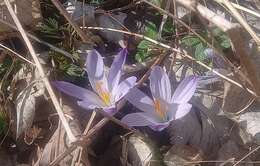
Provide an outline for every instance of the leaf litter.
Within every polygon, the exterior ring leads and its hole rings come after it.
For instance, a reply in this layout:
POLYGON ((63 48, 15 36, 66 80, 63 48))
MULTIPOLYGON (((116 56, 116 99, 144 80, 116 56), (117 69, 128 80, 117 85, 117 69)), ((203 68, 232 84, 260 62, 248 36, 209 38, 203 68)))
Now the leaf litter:
MULTIPOLYGON (((57 0, 34 0, 26 2, 30 5, 13 2, 16 6, 19 19, 27 32, 32 32, 41 39, 73 56, 73 60, 34 41, 33 48, 39 55, 46 75, 55 89, 64 114, 73 133, 78 140, 74 142, 70 141, 53 105, 36 68, 24 62, 13 63, 19 61, 11 52, 1 50, 1 81, 1 116, 0 120, 1 138, 0 165, 101 165, 125 165, 129 166, 144 165, 257 165, 260 161, 258 148, 259 144, 259 99, 257 90, 259 73, 256 69, 259 65, 259 51, 256 37, 252 38, 243 24, 239 28, 245 44, 240 46, 248 52, 247 60, 238 56, 237 40, 231 33, 223 31, 220 23, 227 21, 232 25, 240 21, 228 4, 232 3, 246 22, 255 29, 259 29, 257 13, 260 13, 259 3, 251 0, 241 2, 231 1, 223 3, 219 1, 200 1, 196 4, 186 1, 191 4, 187 6, 181 1, 173 2, 169 0, 120 1, 98 0, 85 1, 63 0, 56 4, 57 0), (209 20, 203 14, 200 4, 215 13, 220 13, 219 22, 213 19, 209 20), (189 88, 189 78, 196 78, 196 91, 194 87, 189 88), (92 43, 83 43, 81 33, 85 34, 92 43), (168 94, 174 93, 175 100, 168 99, 168 94), (94 49, 100 56, 90 56, 94 49), (74 86, 63 86, 57 86, 56 82, 74 86), (257 78, 252 79, 249 75, 252 71, 257 78), (198 11, 189 10, 194 6, 198 11), (243 86, 238 87, 234 81, 243 86), (124 55, 117 53, 123 50, 124 55), (253 67, 245 66, 252 63, 253 67), (186 58, 188 54, 193 58, 186 58), (205 65, 211 69, 206 69, 205 65)), ((6 36, 1 39, 4 44, 31 61, 30 55, 23 41, 10 35, 11 28, 0 23, 1 31, 6 36)), ((5 13, 9 14, 4 1, 0 3, 5 13)), ((13 24, 11 16, 6 14, 7 19, 1 19, 13 24)))

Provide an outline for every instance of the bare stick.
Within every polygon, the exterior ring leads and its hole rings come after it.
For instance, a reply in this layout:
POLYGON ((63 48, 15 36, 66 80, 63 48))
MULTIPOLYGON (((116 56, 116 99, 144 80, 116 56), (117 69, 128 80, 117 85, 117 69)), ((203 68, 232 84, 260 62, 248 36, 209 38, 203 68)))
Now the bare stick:
POLYGON ((165 57, 166 55, 166 53, 164 53, 158 56, 158 57, 154 62, 149 68, 148 70, 137 83, 137 85, 135 86, 139 86, 146 81, 153 67, 160 64, 165 57))
POLYGON ((150 38, 143 35, 138 34, 121 30, 114 29, 110 28, 94 27, 86 27, 89 29, 103 30, 107 31, 111 31, 123 33, 136 36, 137 37, 147 40, 155 44, 165 48, 171 50, 180 54, 181 56, 186 57, 191 60, 195 62, 208 70, 214 73, 221 78, 243 89, 247 91, 251 94, 256 97, 258 97, 258 95, 252 90, 243 86, 243 85, 233 80, 222 74, 205 64, 200 61, 197 60, 191 56, 186 53, 183 52, 178 49, 176 49, 166 44, 162 43, 150 38))
MULTIPOLYGON (((163 29, 163 28, 167 20, 168 16, 167 14, 163 14, 162 20, 160 25, 158 34, 158 38, 161 39, 162 35, 161 37, 163 29)), ((167 0, 165 7, 165 10, 168 11, 169 11, 169 10, 171 3, 172 0, 167 0)))
POLYGON ((246 12, 259 18, 260 18, 260 13, 257 12, 249 9, 245 7, 238 4, 234 3, 231 2, 232 5, 236 8, 246 12))
POLYGON ((63 125, 70 141, 74 142, 76 141, 76 137, 73 134, 71 130, 63 112, 59 104, 59 102, 52 88, 48 79, 45 75, 43 68, 40 63, 32 46, 23 28, 14 11, 9 1, 10 0, 4 0, 9 12, 15 23, 24 40, 33 59, 35 63, 40 75, 42 78, 48 92, 56 110, 63 125))
POLYGON ((259 88, 260 80, 256 73, 257 70, 250 57, 245 49, 244 41, 243 40, 240 34, 241 32, 240 26, 237 24, 232 23, 221 17, 216 14, 207 8, 198 3, 192 3, 192 1, 188 0, 177 0, 177 2, 181 4, 187 8, 195 12, 201 16, 214 24, 224 31, 230 38, 232 42, 234 51, 238 56, 242 60, 240 60, 242 65, 246 70, 249 81, 248 81, 253 87, 256 92, 257 96, 259 96, 260 94, 260 86, 259 88))
POLYGON ((97 112, 93 111, 87 125, 83 133, 83 135, 86 135, 88 132, 92 123, 93 123, 93 121, 96 115, 96 113, 97 112))
POLYGON ((74 144, 70 146, 67 150, 62 153, 54 160, 50 163, 50 166, 53 166, 57 164, 68 155, 72 153, 75 149, 77 149, 78 146, 82 146, 82 147, 87 144, 89 143, 90 137, 92 137, 96 132, 97 131, 103 127, 109 120, 106 118, 104 118, 96 124, 93 128, 89 130, 88 134, 82 138, 81 139, 77 144, 74 144))
POLYGON ((35 66, 35 64, 29 60, 28 60, 19 54, 8 47, 0 43, 0 46, 4 48, 16 56, 20 59, 34 66, 35 66))
MULTIPOLYGON (((87 134, 94 119, 96 115, 96 113, 97 112, 93 111, 89 120, 85 129, 83 133, 83 135, 86 135, 87 134)), ((76 150, 76 152, 75 156, 78 156, 78 161, 77 162, 78 164, 81 160, 83 149, 81 146, 78 146, 76 150)))
POLYGON ((253 153, 260 149, 260 146, 257 147, 246 155, 238 161, 232 166, 235 166, 239 164, 239 163, 248 157, 253 153))
POLYGON ((82 31, 77 24, 76 25, 70 17, 68 13, 64 8, 59 0, 51 0, 52 2, 60 12, 72 26, 75 30, 82 40, 83 42, 92 44, 91 38, 90 36, 86 36, 88 35, 82 31))
POLYGON ((63 153, 59 155, 56 159, 49 164, 49 166, 55 166, 56 165, 68 155, 72 153, 77 147, 77 146, 78 145, 74 144, 70 147, 68 148, 70 149, 68 149, 63 153))
MULTIPOLYGON (((170 161, 164 160, 164 162, 171 164, 171 163, 176 165, 177 163, 183 165, 195 164, 208 163, 219 163, 226 164, 227 162, 231 163, 238 162, 233 159, 235 158, 231 158, 227 160, 209 160, 193 161, 184 162, 186 161, 182 162, 183 161, 170 161)), ((239 163, 248 164, 259 164, 260 162, 260 161, 242 161, 239 163)), ((162 161, 154 160, 149 160, 152 162, 160 162, 162 161)))
POLYGON ((221 3, 225 5, 230 11, 232 14, 237 20, 248 32, 256 42, 259 46, 260 44, 260 40, 256 33, 253 30, 243 18, 240 14, 229 1, 230 0, 214 0, 217 1, 219 3, 221 3))
MULTIPOLYGON (((221 51, 217 49, 210 43, 206 40, 199 34, 193 29, 183 21, 171 13, 168 12, 152 3, 146 0, 140 0, 143 2, 153 7, 158 10, 158 11, 168 15, 169 16, 175 20, 176 22, 181 24, 195 35, 203 42, 206 44, 215 51, 216 51, 218 55, 222 55, 220 57, 232 67, 232 70, 237 71, 239 75, 251 85, 253 85, 252 84, 248 78, 247 78, 243 72, 242 72, 236 67, 223 55, 222 51, 221 51)), ((198 3, 193 3, 196 1, 186 0, 176 0, 176 1, 195 13, 197 10, 195 7, 196 4, 197 8, 201 7, 207 8, 203 6, 198 3)), ((219 21, 224 21, 218 23, 223 25, 219 27, 222 29, 221 27, 228 29, 232 28, 233 25, 229 22, 224 19, 223 19, 219 21), (227 24, 227 25, 225 24, 226 22, 227 24)), ((214 13, 210 10, 207 10, 212 13, 214 13)), ((218 21, 220 20, 215 19, 218 21)), ((206 15, 208 14, 207 12, 206 15)), ((214 15, 216 15, 215 13, 214 15)), ((224 29, 223 31, 225 31, 224 29)))
MULTIPOLYGON (((47 46, 54 51, 60 53, 69 58, 73 61, 74 57, 69 53, 53 45, 38 38, 30 33, 26 32, 27 36, 35 41, 40 43, 46 46, 47 46)), ((8 26, 9 27, 13 29, 18 30, 16 26, 7 22, 4 20, 0 18, 0 23, 1 23, 8 26)))
POLYGON ((189 30, 194 34, 201 40, 209 46, 212 47, 210 43, 207 42, 204 38, 188 25, 183 21, 176 16, 161 8, 150 2, 146 0, 141 0, 141 2, 143 2, 151 6, 156 9, 160 12, 164 14, 166 14, 170 17, 174 19, 174 20, 182 25, 189 30))

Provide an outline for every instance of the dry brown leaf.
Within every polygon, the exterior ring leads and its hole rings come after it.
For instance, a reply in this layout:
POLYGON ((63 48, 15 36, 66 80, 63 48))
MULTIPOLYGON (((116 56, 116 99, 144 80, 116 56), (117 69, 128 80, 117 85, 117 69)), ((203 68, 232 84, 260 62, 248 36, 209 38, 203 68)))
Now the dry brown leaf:
POLYGON ((16 116, 15 125, 16 123, 15 131, 13 127, 13 131, 11 132, 15 133, 16 140, 24 131, 25 131, 30 128, 32 124, 34 119, 36 103, 37 103, 36 98, 44 94, 44 88, 37 74, 37 72, 30 70, 24 66, 18 71, 14 77, 13 81, 12 79, 13 94, 12 94, 16 111, 16 116))
POLYGON ((24 140, 26 144, 31 145, 34 141, 39 135, 41 131, 41 128, 36 127, 38 126, 33 126, 33 127, 29 129, 25 132, 25 136, 24 140))

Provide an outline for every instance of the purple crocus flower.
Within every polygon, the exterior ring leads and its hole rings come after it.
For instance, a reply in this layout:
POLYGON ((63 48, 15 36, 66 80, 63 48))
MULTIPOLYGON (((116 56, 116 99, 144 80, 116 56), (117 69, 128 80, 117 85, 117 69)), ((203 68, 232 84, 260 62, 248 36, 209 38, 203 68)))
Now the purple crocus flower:
POLYGON ((86 67, 88 75, 89 80, 94 92, 80 87, 75 85, 68 82, 60 81, 55 81, 54 85, 61 91, 80 100, 81 101, 77 101, 78 105, 86 109, 102 108, 103 110, 112 115, 116 113, 115 104, 118 101, 135 85, 136 81, 136 77, 132 76, 120 82, 120 78, 122 74, 122 68, 125 62, 127 51, 126 49, 122 49, 119 53, 115 58, 111 66, 110 70, 108 74, 105 73, 104 68, 104 63, 102 58, 100 54, 95 50, 91 51, 91 52, 87 57, 86 67))
POLYGON ((132 88, 126 96, 125 98, 131 103, 143 112, 129 114, 122 118, 122 122, 130 126, 148 126, 156 131, 160 131, 168 127, 171 121, 177 119, 181 118, 187 114, 191 109, 192 105, 188 103, 188 102, 195 92, 196 89, 197 79, 195 76, 191 76, 187 77, 180 83, 175 91, 172 96, 171 90, 171 86, 169 78, 165 71, 159 66, 155 66, 151 71, 150 80, 150 89, 152 93, 153 99, 152 99, 136 88, 132 88))

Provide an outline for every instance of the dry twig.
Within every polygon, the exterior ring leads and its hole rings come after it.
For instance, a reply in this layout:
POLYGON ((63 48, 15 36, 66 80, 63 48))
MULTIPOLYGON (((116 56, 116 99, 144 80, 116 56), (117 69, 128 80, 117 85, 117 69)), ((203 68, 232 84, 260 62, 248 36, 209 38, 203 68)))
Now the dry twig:
POLYGON ((59 104, 59 102, 54 92, 48 79, 45 75, 42 65, 40 63, 29 39, 26 34, 25 31, 22 26, 13 9, 9 0, 4 0, 9 12, 15 23, 24 40, 29 51, 33 59, 41 77, 42 77, 43 81, 48 92, 56 110, 63 125, 69 138, 71 142, 75 142, 76 141, 76 137, 73 134, 71 130, 63 112, 59 104))
POLYGON ((240 27, 236 24, 232 23, 221 17, 216 14, 207 8, 198 3, 193 3, 189 0, 177 0, 177 2, 189 9, 193 11, 198 13, 201 16, 211 22, 217 26, 226 33, 230 38, 232 42, 235 53, 240 57, 242 65, 246 69, 247 75, 250 81, 250 83, 254 88, 258 97, 260 94, 260 85, 259 87, 260 81, 256 74, 256 68, 247 52, 245 49, 245 46, 244 41, 240 35, 241 31, 240 27))
POLYGON ((231 2, 231 3, 234 7, 238 9, 246 12, 259 18, 260 18, 260 13, 257 12, 249 9, 245 7, 238 4, 234 3, 231 2))
POLYGON ((230 0, 215 0, 216 2, 224 4, 230 11, 231 13, 237 20, 248 32, 256 42, 258 45, 259 47, 260 45, 260 39, 257 35, 253 30, 243 18, 240 14, 229 1, 230 0))
POLYGON ((162 47, 178 53, 182 56, 187 58, 193 61, 210 71, 214 73, 221 78, 247 91, 251 94, 256 97, 258 97, 258 95, 252 90, 237 82, 222 74, 205 64, 200 61, 197 60, 191 56, 186 53, 172 47, 166 44, 162 43, 150 38, 143 35, 134 33, 121 30, 114 29, 110 28, 94 27, 85 27, 89 29, 103 30, 116 32, 123 33, 136 36, 137 37, 144 39, 153 43, 153 44, 158 45, 162 47))
POLYGON ((35 66, 35 64, 29 60, 28 60, 19 54, 8 47, 0 43, 0 47, 1 47, 7 50, 12 53, 12 54, 16 56, 23 61, 24 61, 34 66, 35 66))
MULTIPOLYGON (((65 56, 69 58, 73 61, 74 57, 69 53, 51 44, 47 42, 43 41, 30 33, 26 32, 27 36, 35 41, 40 43, 48 47, 54 51, 60 53, 65 56)), ((0 18, 0 23, 5 25, 13 29, 18 31, 17 27, 16 26, 11 24, 0 18)))
POLYGON ((260 146, 257 147, 253 150, 251 151, 246 155, 234 164, 233 166, 236 166, 240 163, 245 159, 255 152, 259 150, 260 148, 260 146))
MULTIPOLYGON (((203 42, 209 46, 209 47, 213 49, 220 55, 222 55, 222 52, 217 49, 211 44, 204 39, 204 38, 188 25, 177 17, 171 13, 168 12, 150 2, 149 2, 146 0, 140 0, 143 2, 153 7, 159 11, 163 13, 165 13, 172 18, 182 25, 190 31, 195 35, 203 42)), ((194 12, 196 12, 196 8, 194 7, 195 3, 197 5, 194 1, 186 0, 176 0, 176 1, 184 6, 194 12)), ((219 56, 230 65, 234 71, 238 72, 239 75, 251 85, 253 85, 252 84, 248 78, 239 70, 229 61, 223 56, 219 56)), ((230 26, 229 22, 222 19, 225 22, 221 23, 223 22, 219 22, 224 25, 222 26, 226 28, 226 27, 224 23, 227 22, 230 26)), ((198 63, 199 65, 203 65, 201 66, 205 67, 207 66, 202 66, 204 65, 199 63, 201 62, 199 61, 195 63, 198 63)), ((212 13, 213 13, 210 9, 209 11, 212 13)), ((219 76, 221 75, 216 74, 219 76)), ((214 70, 213 73, 215 73, 214 70)), ((204 5, 203 7, 205 8, 204 5)), ((201 4, 200 6, 202 6, 201 4)), ((206 12, 205 14, 207 14, 206 12)), ((217 18, 216 20, 218 20, 217 18)), ((237 86, 239 86, 238 84, 237 86)), ((254 96, 256 96, 255 94, 254 96)))

